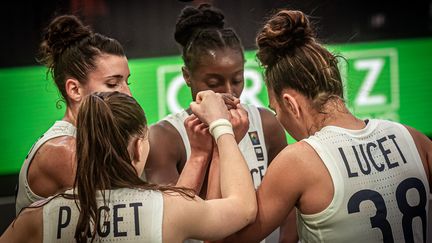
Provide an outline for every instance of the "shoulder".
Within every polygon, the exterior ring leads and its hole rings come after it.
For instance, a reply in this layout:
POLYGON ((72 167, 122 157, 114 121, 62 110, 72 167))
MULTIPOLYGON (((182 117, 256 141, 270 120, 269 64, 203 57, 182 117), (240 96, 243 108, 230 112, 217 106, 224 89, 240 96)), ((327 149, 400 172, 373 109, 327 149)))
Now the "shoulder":
POLYGON ((427 137, 427 136, 415 129, 409 126, 403 125, 409 132, 413 139, 419 154, 425 167, 426 173, 429 174, 430 168, 428 168, 432 166, 432 143, 431 139, 427 137))
POLYGON ((302 167, 308 163, 308 157, 314 157, 315 152, 313 148, 305 142, 301 141, 288 145, 275 157, 274 162, 270 165, 273 167, 279 167, 283 168, 284 167, 291 168, 290 171, 295 166, 294 168, 302 167))
POLYGON ((309 179, 319 175, 315 172, 314 168, 318 168, 322 164, 319 157, 311 146, 304 142, 300 141, 287 146, 278 153, 270 165, 263 180, 271 178, 278 185, 286 185, 287 189, 291 190, 293 188, 300 189, 307 185, 309 179))
POLYGON ((273 128, 271 129, 278 128, 277 131, 281 131, 282 128, 279 122, 276 118, 274 114, 274 113, 267 109, 262 107, 257 107, 258 110, 260 114, 263 126, 264 129, 269 128, 273 128))
MULTIPOLYGON (((155 179, 153 176, 164 174, 172 174, 170 173, 178 174, 176 166, 181 161, 186 161, 186 153, 184 144, 180 134, 175 127, 171 125, 168 121, 163 120, 154 124, 149 127, 149 134, 150 150, 145 169, 147 178, 151 181, 164 184, 169 181, 155 179)), ((169 183, 172 183, 170 175, 169 183)))
POLYGON ((49 140, 41 146, 38 150, 34 159, 40 165, 47 165, 47 170, 53 166, 58 166, 59 164, 68 165, 72 161, 74 161, 74 157, 76 149, 75 150, 76 141, 75 137, 69 136, 64 136, 55 138, 49 140), (55 165, 51 164, 55 162, 55 165))
POLYGON ((75 167, 75 161, 76 141, 75 137, 69 136, 63 136, 49 140, 40 147, 37 152, 33 160, 32 164, 36 165, 37 169, 42 173, 50 177, 55 180, 55 178, 59 178, 61 181, 64 173, 70 174, 74 171, 75 167))
POLYGON ((76 138, 71 136, 63 136, 55 138, 49 140, 41 146, 37 152, 35 159, 42 161, 52 161, 53 159, 59 162, 67 160, 73 160, 76 149, 75 150, 76 142, 76 138), (59 158, 63 158, 60 161, 59 158))
POLYGON ((175 144, 181 140, 181 137, 179 131, 169 122, 165 120, 162 120, 154 124, 149 127, 149 140, 151 144, 157 144, 158 146, 162 145, 171 146, 176 142, 175 144))
POLYGON ((432 141, 427 136, 415 129, 409 126, 403 125, 408 131, 412 137, 414 141, 419 152, 425 154, 432 151, 432 141))

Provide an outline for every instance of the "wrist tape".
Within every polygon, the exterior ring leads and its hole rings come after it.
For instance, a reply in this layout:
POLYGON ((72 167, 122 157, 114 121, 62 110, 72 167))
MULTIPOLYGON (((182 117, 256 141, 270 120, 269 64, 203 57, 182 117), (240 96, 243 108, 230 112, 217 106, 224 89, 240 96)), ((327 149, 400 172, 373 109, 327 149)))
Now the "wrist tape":
POLYGON ((210 133, 214 138, 216 142, 221 135, 226 134, 230 134, 234 135, 233 129, 232 128, 232 124, 226 119, 217 119, 209 124, 209 131, 210 133))

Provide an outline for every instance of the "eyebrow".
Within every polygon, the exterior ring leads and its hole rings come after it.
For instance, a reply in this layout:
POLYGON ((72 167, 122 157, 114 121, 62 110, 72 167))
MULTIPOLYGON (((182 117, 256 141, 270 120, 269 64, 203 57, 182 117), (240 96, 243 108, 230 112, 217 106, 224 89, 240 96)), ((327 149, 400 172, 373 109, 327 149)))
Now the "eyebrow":
MULTIPOLYGON (((105 76, 107 77, 105 78, 110 78, 121 79, 125 76, 118 74, 116 75, 105 76)), ((128 78, 132 75, 130 74, 126 77, 128 78)))

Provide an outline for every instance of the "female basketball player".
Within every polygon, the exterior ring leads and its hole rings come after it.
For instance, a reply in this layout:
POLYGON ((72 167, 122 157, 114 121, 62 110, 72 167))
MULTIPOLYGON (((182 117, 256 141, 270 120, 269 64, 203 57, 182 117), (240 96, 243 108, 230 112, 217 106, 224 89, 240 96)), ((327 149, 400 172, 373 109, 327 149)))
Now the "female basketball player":
POLYGON ((258 58, 265 68, 265 74, 271 107, 276 112, 276 116, 285 128, 298 142, 285 148, 273 161, 257 193, 259 211, 256 221, 228 240, 235 242, 255 242, 263 238, 284 221, 285 216, 295 207, 297 208, 298 230, 301 242, 426 242, 428 206, 431 181, 430 177, 432 165, 432 142, 424 135, 412 128, 394 122, 375 119, 362 120, 351 114, 344 103, 342 82, 337 64, 338 59, 317 41, 308 17, 300 11, 280 10, 268 20, 257 36, 258 58))
MULTIPOLYGON (((45 205, 24 210, 8 228, 1 238, 0 242, 50 242, 55 241, 72 242, 75 238, 76 242, 99 241, 144 242, 180 242, 191 237, 198 239, 219 239, 240 229, 254 220, 257 208, 254 188, 246 163, 239 150, 229 120, 229 112, 220 95, 210 91, 199 92, 195 102, 191 104, 191 109, 196 116, 207 125, 216 141, 220 157, 221 185, 222 199, 204 201, 186 189, 149 184, 141 180, 139 176, 143 171, 149 150, 162 148, 150 148, 145 115, 138 103, 130 96, 117 92, 99 93, 91 94, 84 99, 77 117, 77 130, 76 147, 77 169, 74 189, 44 201, 45 205)), ((206 129, 198 124, 193 125, 198 129, 206 129)))
POLYGON ((75 128, 77 111, 84 97, 95 91, 119 91, 130 95, 128 80, 130 73, 128 62, 121 45, 115 40, 93 32, 76 17, 71 15, 63 15, 54 19, 47 28, 42 41, 40 62, 46 65, 66 104, 66 111, 62 120, 56 121, 52 127, 35 143, 26 158, 20 172, 16 204, 16 213, 33 202, 45 198, 72 186, 74 178, 75 164, 74 160, 75 148, 75 128))
MULTIPOLYGON (((195 98, 197 93, 204 90, 212 90, 219 93, 223 93, 235 100, 239 98, 244 88, 244 66, 245 60, 241 41, 233 29, 224 27, 224 17, 223 13, 207 4, 203 4, 197 7, 187 6, 181 13, 176 24, 175 39, 182 48, 182 56, 184 63, 182 70, 184 79, 191 90, 192 98, 195 98)), ((270 162, 287 144, 285 134, 282 127, 271 112, 264 108, 259 108, 252 105, 242 104, 248 115, 247 120, 241 120, 238 116, 232 115, 231 119, 240 149, 248 164, 255 187, 259 186, 270 162)), ((175 114, 169 115, 158 123, 150 127, 151 143, 159 146, 163 144, 166 150, 151 150, 145 171, 146 179, 154 183, 165 184, 175 184, 190 154, 190 142, 185 131, 184 121, 190 112, 190 108, 175 114)), ((201 195, 205 195, 208 181, 196 185, 194 176, 183 176, 182 186, 193 188, 197 191, 202 190, 201 195), (186 180, 191 177, 191 181, 186 180)), ((298 241, 294 229, 287 229, 287 234, 292 234, 293 242, 298 241)), ((203 161, 212 161, 212 153, 207 157, 201 156, 203 161)), ((212 169, 217 170, 217 163, 211 163, 212 169)), ((197 166, 196 173, 200 173, 203 167, 197 166)), ((294 212, 289 221, 295 222, 294 212)), ((212 152, 212 144, 205 144, 212 152)), ((212 197, 217 197, 217 195, 206 195, 212 197)), ((210 174, 219 174, 214 171, 210 174)))

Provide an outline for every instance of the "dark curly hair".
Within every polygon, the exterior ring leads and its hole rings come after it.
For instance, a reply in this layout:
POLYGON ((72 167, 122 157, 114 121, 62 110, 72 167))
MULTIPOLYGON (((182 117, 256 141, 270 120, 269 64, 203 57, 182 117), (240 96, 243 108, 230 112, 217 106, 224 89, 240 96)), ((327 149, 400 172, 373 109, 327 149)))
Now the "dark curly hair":
POLYGON ((182 57, 185 65, 188 69, 193 71, 200 61, 199 57, 211 50, 225 48, 230 48, 239 52, 243 57, 244 55, 243 47, 239 38, 233 29, 224 27, 224 16, 220 10, 214 8, 208 4, 202 4, 197 7, 188 6, 184 8, 178 18, 176 25, 174 37, 177 42, 182 48, 182 57))

